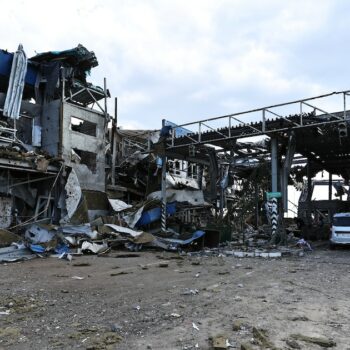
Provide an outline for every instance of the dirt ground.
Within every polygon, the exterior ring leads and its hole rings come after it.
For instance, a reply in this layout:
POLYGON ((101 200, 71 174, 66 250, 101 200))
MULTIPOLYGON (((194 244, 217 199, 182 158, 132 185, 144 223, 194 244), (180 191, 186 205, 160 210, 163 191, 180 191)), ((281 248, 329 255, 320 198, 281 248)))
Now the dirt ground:
POLYGON ((288 257, 279 259, 220 257, 179 257, 176 253, 141 252, 134 257, 124 257, 127 252, 113 251, 107 257, 87 256, 77 257, 71 262, 50 258, 0 265, 1 288, 0 293, 0 348, 7 349, 185 349, 213 349, 210 338, 220 335, 231 344, 233 348, 240 349, 242 343, 249 343, 252 349, 268 348, 287 349, 297 348, 306 349, 322 349, 319 345, 292 338, 291 334, 324 337, 337 343, 332 349, 350 349, 350 279, 350 249, 329 250, 324 247, 302 257, 288 257), (257 340, 252 328, 263 329, 262 333, 270 344, 254 345, 257 340))

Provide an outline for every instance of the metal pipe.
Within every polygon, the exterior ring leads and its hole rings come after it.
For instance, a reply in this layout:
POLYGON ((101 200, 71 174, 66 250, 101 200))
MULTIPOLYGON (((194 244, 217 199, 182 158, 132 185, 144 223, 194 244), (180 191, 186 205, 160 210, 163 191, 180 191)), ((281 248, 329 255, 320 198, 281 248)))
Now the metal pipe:
POLYGON ((304 104, 309 107, 312 108, 314 108, 314 110, 317 110, 325 114, 325 115, 329 115, 337 119, 342 119, 342 118, 337 116, 334 114, 327 112, 324 110, 308 103, 304 102, 301 103, 304 104))
POLYGON ((13 185, 8 185, 9 188, 12 188, 16 186, 20 186, 20 185, 32 183, 40 181, 44 181, 48 180, 52 178, 55 178, 54 174, 53 176, 43 177, 38 179, 34 179, 21 182, 12 184, 13 185))

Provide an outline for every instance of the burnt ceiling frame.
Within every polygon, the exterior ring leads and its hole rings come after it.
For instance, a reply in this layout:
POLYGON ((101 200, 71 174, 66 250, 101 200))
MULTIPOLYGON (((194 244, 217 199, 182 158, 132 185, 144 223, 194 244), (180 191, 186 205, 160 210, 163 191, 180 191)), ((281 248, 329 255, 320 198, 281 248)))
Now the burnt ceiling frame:
POLYGON ((350 95, 350 90, 346 90, 317 96, 309 98, 283 103, 246 111, 187 123, 173 127, 171 134, 167 141, 167 151, 173 151, 176 149, 186 148, 190 146, 209 144, 219 145, 227 150, 231 145, 232 140, 236 139, 256 136, 271 135, 283 132, 313 127, 313 128, 341 122, 349 119, 350 113, 346 108, 346 97, 350 95), (335 95, 342 95, 342 100, 341 107, 338 108, 342 112, 332 113, 326 111, 317 104, 317 102, 325 102, 326 98, 335 95), (295 114, 288 117, 283 116, 270 109, 287 106, 297 109, 295 114), (191 127, 197 131, 187 135, 176 137, 176 128, 191 127), (256 115, 256 112, 260 114, 259 120, 254 122, 245 122, 239 117, 256 115), (215 127, 208 125, 211 122, 217 122, 222 120, 221 127, 215 127), (266 113, 270 113, 276 117, 275 119, 266 119, 266 113), (305 113, 305 107, 313 109, 313 113, 305 113), (232 121, 238 122, 238 125, 233 125, 232 121), (207 131, 203 131, 203 126, 207 128, 207 131), (314 100, 316 103, 309 103, 314 100))

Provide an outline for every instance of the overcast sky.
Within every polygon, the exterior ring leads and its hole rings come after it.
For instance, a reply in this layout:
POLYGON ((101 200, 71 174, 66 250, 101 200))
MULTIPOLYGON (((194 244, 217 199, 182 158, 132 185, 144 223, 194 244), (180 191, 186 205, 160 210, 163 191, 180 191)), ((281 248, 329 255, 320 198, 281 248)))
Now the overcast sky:
MULTIPOLYGON (((91 82, 102 87, 105 76, 112 95, 119 98, 119 124, 125 128, 159 128, 164 117, 179 124, 191 121, 250 109, 338 90, 350 89, 349 41, 350 13, 350 1, 324 0, 301 1, 245 0, 148 0, 133 1, 129 0, 82 0, 38 1, 0 0, 2 11, 0 26, 2 48, 13 52, 21 42, 28 56, 44 51, 69 49, 80 43, 96 53, 100 66, 92 70, 91 82)), ((112 113, 112 99, 109 105, 112 113)))

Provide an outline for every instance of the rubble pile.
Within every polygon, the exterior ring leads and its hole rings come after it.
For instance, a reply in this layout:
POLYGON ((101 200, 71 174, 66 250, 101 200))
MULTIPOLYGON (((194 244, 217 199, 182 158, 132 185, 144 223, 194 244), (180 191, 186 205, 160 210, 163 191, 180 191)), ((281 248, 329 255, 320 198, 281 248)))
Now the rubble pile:
MULTIPOLYGON (((77 225, 64 224, 60 225, 47 224, 38 222, 29 225, 24 229, 19 230, 17 235, 3 229, 0 235, 0 243, 11 246, 6 248, 0 248, 0 261, 12 261, 28 259, 33 257, 29 252, 41 257, 54 256, 71 260, 73 256, 78 256, 84 254, 107 254, 111 249, 124 248, 133 251, 139 251, 145 247, 169 250, 176 250, 180 247, 190 245, 205 235, 204 231, 196 230, 191 234, 185 233, 181 235, 171 231, 161 235, 159 229, 144 230, 144 226, 148 226, 160 219, 160 212, 159 201, 155 200, 147 201, 140 205, 133 207, 119 200, 109 200, 113 209, 110 216, 101 216, 88 223, 77 225)), ((169 214, 174 213, 175 204, 168 204, 169 214)))
MULTIPOLYGON (((161 130, 124 130, 107 111, 107 100, 110 96, 105 79, 103 88, 94 85, 88 81, 90 70, 99 65, 94 53, 80 44, 72 49, 39 53, 28 59, 21 44, 15 54, 0 49, 0 205, 3 214, 0 218, 0 226, 3 230, 0 236, 0 261, 10 261, 49 256, 67 259, 84 254, 106 255, 112 249, 125 249, 136 252, 144 249, 183 250, 190 254, 212 254, 242 257, 278 257, 282 255, 281 246, 297 246, 310 250, 307 241, 299 240, 294 235, 295 230, 285 230, 278 214, 277 197, 282 198, 282 193, 272 193, 274 197, 268 197, 269 189, 271 140, 266 138, 252 142, 234 140, 214 146, 210 141, 211 129, 200 134, 163 119, 161 130), (208 137, 208 143, 185 146, 189 140, 199 140, 199 136, 208 137), (171 150, 170 143, 178 148, 171 150)), ((285 180, 288 182, 291 163, 284 160, 285 180)), ((292 138, 283 138, 283 151, 294 143, 292 138)), ((240 126, 232 127, 232 131, 239 131, 240 126)), ((221 129, 220 136, 229 131, 221 129)), ((311 113, 303 118, 312 118, 311 113)))
MULTIPOLYGON (((242 233, 232 232, 232 239, 211 248, 205 247, 205 231, 194 227, 192 231, 187 230, 180 234, 171 228, 171 220, 169 220, 169 229, 163 233, 160 228, 161 209, 159 200, 148 200, 135 206, 131 206, 120 200, 110 199, 110 215, 101 216, 87 223, 74 225, 68 223, 57 225, 38 222, 27 224, 25 228, 18 229, 16 234, 6 230, 0 232, 0 261, 7 262, 31 259, 35 257, 55 257, 71 261, 73 257, 77 257, 86 254, 104 255, 115 249, 125 249, 136 252, 147 249, 178 251, 191 256, 227 256, 240 258, 247 257, 278 258, 283 256, 298 255, 304 250, 312 250, 306 241, 298 246, 299 239, 290 234, 289 247, 278 247, 271 245, 268 225, 255 229, 249 225, 242 233)), ((175 216, 177 202, 168 203, 168 217, 175 216)), ((173 228, 178 224, 175 218, 173 228)))

